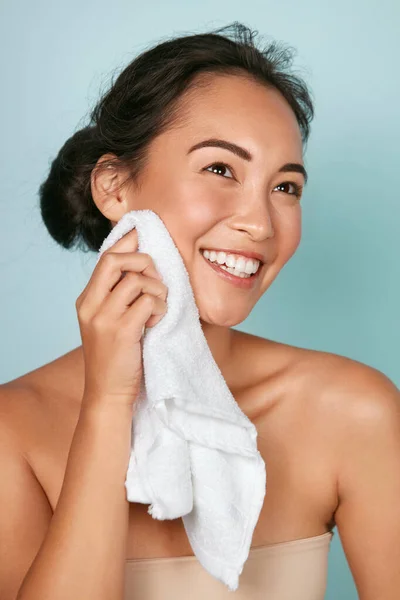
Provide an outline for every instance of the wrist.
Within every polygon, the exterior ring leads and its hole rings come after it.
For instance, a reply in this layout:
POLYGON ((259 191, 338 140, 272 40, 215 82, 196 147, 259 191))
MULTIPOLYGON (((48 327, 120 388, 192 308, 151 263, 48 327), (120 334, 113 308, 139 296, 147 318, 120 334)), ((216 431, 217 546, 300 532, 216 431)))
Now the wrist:
POLYGON ((85 392, 83 395, 81 405, 81 410, 89 415, 92 414, 103 414, 108 415, 119 414, 129 416, 132 418, 135 406, 131 398, 125 397, 118 397, 90 392, 85 392))

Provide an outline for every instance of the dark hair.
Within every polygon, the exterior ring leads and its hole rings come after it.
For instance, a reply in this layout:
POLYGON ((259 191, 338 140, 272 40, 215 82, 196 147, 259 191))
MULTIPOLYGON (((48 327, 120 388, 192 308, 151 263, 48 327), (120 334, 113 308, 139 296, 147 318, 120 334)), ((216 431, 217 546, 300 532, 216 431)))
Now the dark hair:
MULTIPOLYGON (((47 229, 54 240, 65 248, 70 248, 75 243, 83 250, 98 251, 102 242, 112 228, 111 222, 97 208, 91 194, 91 173, 100 157, 107 152, 115 155, 119 165, 126 167, 129 174, 127 181, 137 182, 146 160, 146 152, 151 141, 182 117, 176 110, 189 90, 198 88, 202 82, 196 75, 210 73, 247 75, 266 86, 276 88, 284 97, 294 111, 304 144, 308 141, 310 123, 314 115, 313 101, 305 83, 300 77, 286 71, 292 62, 294 49, 272 40, 265 48, 258 49, 254 41, 258 33, 239 23, 235 23, 208 33, 182 36, 166 40, 140 54, 125 68, 91 112, 89 124, 67 140, 51 164, 48 176, 39 189, 41 215, 47 229)), ((116 160, 101 162, 101 169, 116 160)))

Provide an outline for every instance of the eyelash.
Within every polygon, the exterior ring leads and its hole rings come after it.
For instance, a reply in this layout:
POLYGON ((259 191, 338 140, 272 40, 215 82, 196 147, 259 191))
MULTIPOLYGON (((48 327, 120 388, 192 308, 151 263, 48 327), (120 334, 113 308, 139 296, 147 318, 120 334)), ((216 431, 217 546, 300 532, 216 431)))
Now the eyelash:
MULTIPOLYGON (((294 196, 298 198, 300 197, 302 193, 303 187, 295 182, 287 181, 277 185, 276 187, 282 186, 286 184, 289 184, 293 186, 295 190, 296 191, 292 194, 287 194, 294 196)), ((223 162, 216 162, 203 169, 205 171, 211 168, 211 167, 220 166, 226 167, 228 169, 232 172, 232 175, 234 173, 233 169, 227 164, 223 162)))

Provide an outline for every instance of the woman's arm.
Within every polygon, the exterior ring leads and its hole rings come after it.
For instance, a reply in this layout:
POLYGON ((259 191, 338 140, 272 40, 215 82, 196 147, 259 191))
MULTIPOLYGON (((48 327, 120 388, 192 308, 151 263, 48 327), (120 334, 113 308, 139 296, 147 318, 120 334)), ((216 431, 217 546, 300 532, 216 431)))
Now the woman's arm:
POLYGON ((6 442, 0 444, 0 474, 2 481, 0 496, 0 597, 4 600, 115 600, 123 598, 129 505, 124 484, 130 456, 133 407, 99 398, 94 399, 85 397, 71 445, 63 485, 53 517, 44 493, 24 459, 16 454, 6 442), (8 473, 15 476, 14 480, 4 479, 8 473))
POLYGON ((390 379, 380 372, 367 366, 353 363, 337 376, 336 391, 340 394, 336 421, 338 434, 338 482, 339 504, 335 514, 335 518, 343 548, 356 585, 360 600, 397 600, 400 596, 400 392, 390 379))

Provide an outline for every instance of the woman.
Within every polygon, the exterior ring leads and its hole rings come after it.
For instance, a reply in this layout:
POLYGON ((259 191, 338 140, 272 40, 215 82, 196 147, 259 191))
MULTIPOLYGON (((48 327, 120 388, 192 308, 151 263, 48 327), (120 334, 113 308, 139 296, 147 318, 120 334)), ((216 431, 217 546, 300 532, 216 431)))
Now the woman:
MULTIPOLYGON (((174 38, 143 53, 123 71, 93 111, 91 124, 71 137, 62 148, 40 190, 42 217, 51 236, 66 249, 76 243, 95 252, 117 221, 129 210, 151 209, 160 215, 176 244, 187 268, 207 341, 218 366, 241 409, 258 428, 258 446, 267 466, 267 493, 236 595, 241 598, 322 600, 326 583, 326 564, 333 528, 336 524, 361 600, 394 600, 400 587, 400 422, 398 389, 384 374, 358 362, 334 354, 298 348, 230 329, 245 319, 298 247, 301 233, 301 195, 307 176, 302 159, 314 107, 304 81, 288 72, 291 52, 273 43, 261 51, 255 45, 254 34, 240 24, 213 33, 174 38), (240 283, 255 267, 258 271, 244 288, 240 283), (228 262, 229 271, 217 266, 228 262)), ((122 599, 227 598, 228 590, 198 565, 180 520, 156 521, 147 512, 147 505, 127 502, 124 484, 131 442, 131 426, 141 375, 141 328, 155 326, 166 312, 167 291, 149 255, 138 253, 136 232, 132 230, 103 255, 76 303, 83 344, 60 358, 1 386, 1 442, 0 463, 2 478, 0 524, 3 558, 0 562, 1 600, 48 598, 122 599)))

